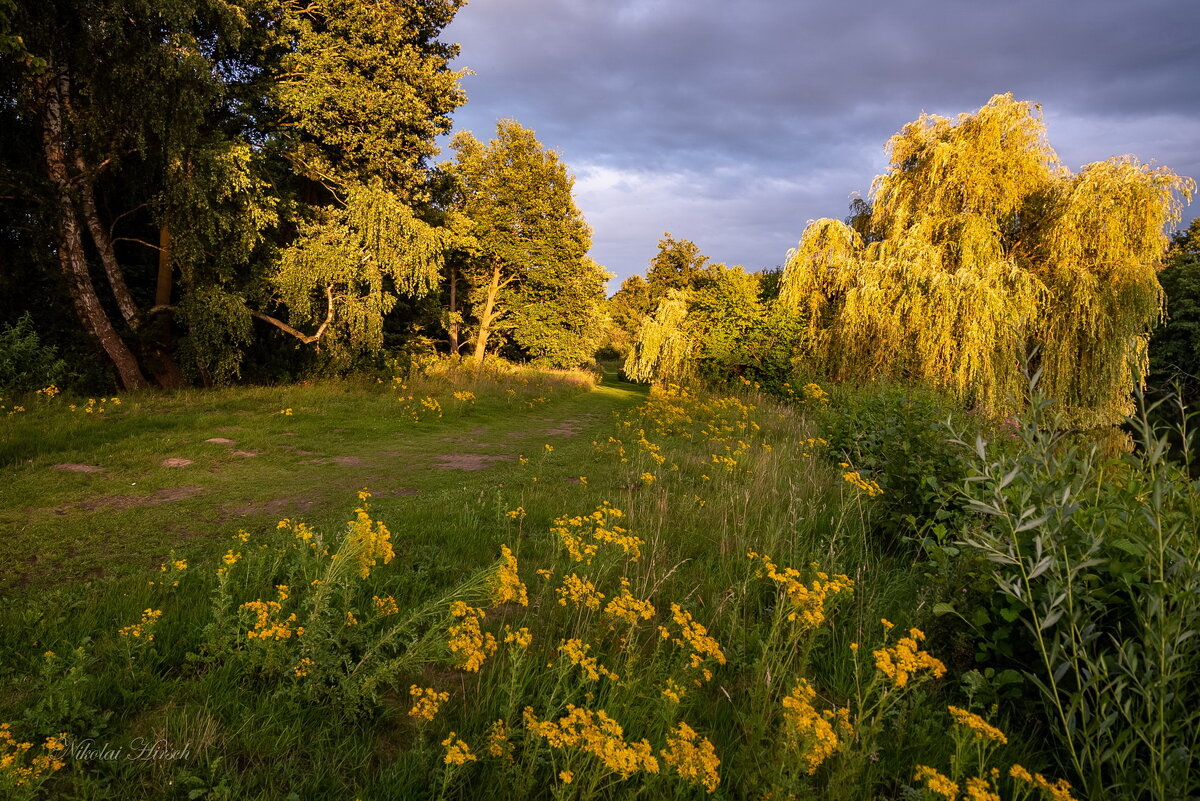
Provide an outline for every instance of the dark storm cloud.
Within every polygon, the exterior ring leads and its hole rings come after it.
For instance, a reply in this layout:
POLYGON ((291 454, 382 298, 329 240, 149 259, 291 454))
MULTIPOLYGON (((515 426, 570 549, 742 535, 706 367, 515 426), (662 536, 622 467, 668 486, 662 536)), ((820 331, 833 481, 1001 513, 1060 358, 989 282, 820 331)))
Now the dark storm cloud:
POLYGON ((845 3, 761 0, 472 0, 445 34, 463 45, 459 64, 477 72, 464 80, 470 101, 457 115, 458 126, 487 139, 498 117, 515 117, 561 154, 577 175, 578 201, 595 230, 593 256, 621 276, 643 270, 663 230, 693 239, 714 259, 756 267, 779 264, 809 218, 844 215, 850 193, 868 190, 872 177, 886 167, 883 142, 922 111, 949 115, 975 110, 993 94, 1006 91, 1044 105, 1051 142, 1069 166, 1128 152, 1200 178, 1200 46, 1200 0, 1091 0, 1087 2, 942 0, 845 3))

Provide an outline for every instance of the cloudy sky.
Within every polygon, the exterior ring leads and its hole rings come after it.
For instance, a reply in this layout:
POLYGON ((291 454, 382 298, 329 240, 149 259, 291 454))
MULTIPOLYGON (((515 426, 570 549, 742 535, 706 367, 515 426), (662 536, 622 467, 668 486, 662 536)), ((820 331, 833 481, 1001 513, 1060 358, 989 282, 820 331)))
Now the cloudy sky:
POLYGON ((630 274, 643 272, 663 232, 694 240, 711 259, 754 269, 780 264, 810 218, 844 216, 852 192, 866 193, 873 177, 886 168, 883 143, 922 111, 946 115, 975 110, 997 92, 1042 104, 1051 143, 1070 168, 1126 152, 1200 180, 1200 0, 513 0, 471 0, 442 36, 463 46, 457 65, 476 72, 463 80, 469 101, 456 115, 456 125, 488 140, 498 118, 510 117, 535 130, 543 144, 558 151, 576 176, 576 199, 594 230, 592 256, 617 276, 610 288, 630 274))

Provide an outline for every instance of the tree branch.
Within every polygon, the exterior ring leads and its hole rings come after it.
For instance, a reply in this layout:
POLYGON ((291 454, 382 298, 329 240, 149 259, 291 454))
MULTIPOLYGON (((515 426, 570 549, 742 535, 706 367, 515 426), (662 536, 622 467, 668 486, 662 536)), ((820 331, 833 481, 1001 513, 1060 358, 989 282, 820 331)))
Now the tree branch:
POLYGON ((330 287, 326 285, 325 289, 327 297, 328 307, 327 316, 314 334, 308 335, 280 320, 262 312, 252 311, 251 316, 273 325, 288 334, 298 339, 305 344, 310 344, 318 342, 328 326, 332 322, 334 315, 334 297, 330 287))
POLYGON ((162 249, 158 246, 140 239, 131 237, 119 237, 112 240, 113 243, 120 242, 130 242, 140 244, 157 251, 162 249))

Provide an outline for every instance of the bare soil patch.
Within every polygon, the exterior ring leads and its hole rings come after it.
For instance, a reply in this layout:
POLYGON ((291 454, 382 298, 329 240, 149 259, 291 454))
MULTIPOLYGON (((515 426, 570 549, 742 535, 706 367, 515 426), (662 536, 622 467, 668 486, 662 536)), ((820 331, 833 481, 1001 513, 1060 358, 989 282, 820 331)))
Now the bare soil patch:
POLYGON ((196 485, 186 485, 175 487, 163 488, 146 495, 121 495, 105 496, 69 504, 55 509, 56 514, 63 515, 75 511, 116 510, 159 505, 184 500, 204 492, 204 488, 196 485))
POLYGON ((239 450, 232 451, 232 455, 241 457, 246 458, 256 457, 259 453, 253 451, 239 450))
POLYGON ((297 455, 310 456, 318 455, 319 452, 306 450, 296 446, 290 445, 278 445, 280 449, 288 451, 297 455))
POLYGON ((52 469, 69 472, 90 473, 100 472, 104 470, 101 466, 73 463, 63 463, 53 465, 52 469))
POLYGON ((292 498, 280 498, 267 501, 224 506, 219 509, 223 516, 236 517, 243 517, 262 514, 269 514, 277 517, 306 511, 315 505, 315 501, 294 497, 292 498))
POLYGON ((222 437, 213 437, 203 441, 206 443, 220 444, 224 444, 231 445, 236 444, 234 440, 222 437))
POLYGON ((545 434, 551 436, 574 436, 581 432, 583 425, 582 421, 578 420, 566 420, 560 422, 554 426, 545 430, 545 434))
POLYGON ((160 466, 171 468, 185 467, 194 464, 193 460, 180 457, 170 457, 160 461, 160 466))
POLYGON ((454 470, 473 471, 485 469, 495 462, 512 461, 513 457, 505 455, 496 455, 461 453, 459 454, 448 454, 437 457, 436 468, 444 470, 454 470))
POLYGON ((353 456, 336 456, 332 457, 306 460, 301 463, 308 464, 337 464, 343 466, 360 466, 364 464, 362 457, 353 456))
POLYGON ((409 488, 397 488, 397 489, 378 491, 372 491, 372 496, 378 498, 412 497, 420 494, 418 490, 409 488))

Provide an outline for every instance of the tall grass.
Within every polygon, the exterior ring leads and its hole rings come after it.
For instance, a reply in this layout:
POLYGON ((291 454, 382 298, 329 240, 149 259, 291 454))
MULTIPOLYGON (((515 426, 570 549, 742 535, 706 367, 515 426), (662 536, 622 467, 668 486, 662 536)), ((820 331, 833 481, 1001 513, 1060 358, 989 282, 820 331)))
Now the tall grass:
MULTIPOLYGON (((832 448, 818 426, 836 404, 819 386, 788 406, 756 394, 717 395, 666 388, 617 418, 590 446, 557 441, 527 453, 503 481, 480 480, 471 505, 419 520, 384 519, 364 491, 344 528, 313 526, 293 516, 267 531, 234 534, 215 561, 169 559, 141 585, 100 586, 0 604, 1 719, 38 748, 51 736, 131 748, 139 738, 162 742, 177 756, 141 761, 74 758, 40 777, 42 791, 64 798, 476 798, 804 798, 936 797, 942 779, 961 788, 1009 795, 1067 793, 1060 784, 1009 768, 1015 758, 1043 771, 1053 759, 1026 741, 974 747, 975 717, 956 717, 946 706, 965 707, 997 724, 1003 719, 960 688, 942 642, 922 631, 940 594, 927 588, 915 555, 876 535, 886 477, 832 448), (491 553, 490 566, 460 557, 469 550, 491 553), (436 526, 438 536, 417 540, 413 527, 436 526)), ((525 373, 453 364, 396 382, 395 395, 477 416, 483 407, 528 415, 551 386, 525 373)), ((32 746, 9 764, 30 766, 32 746)))

